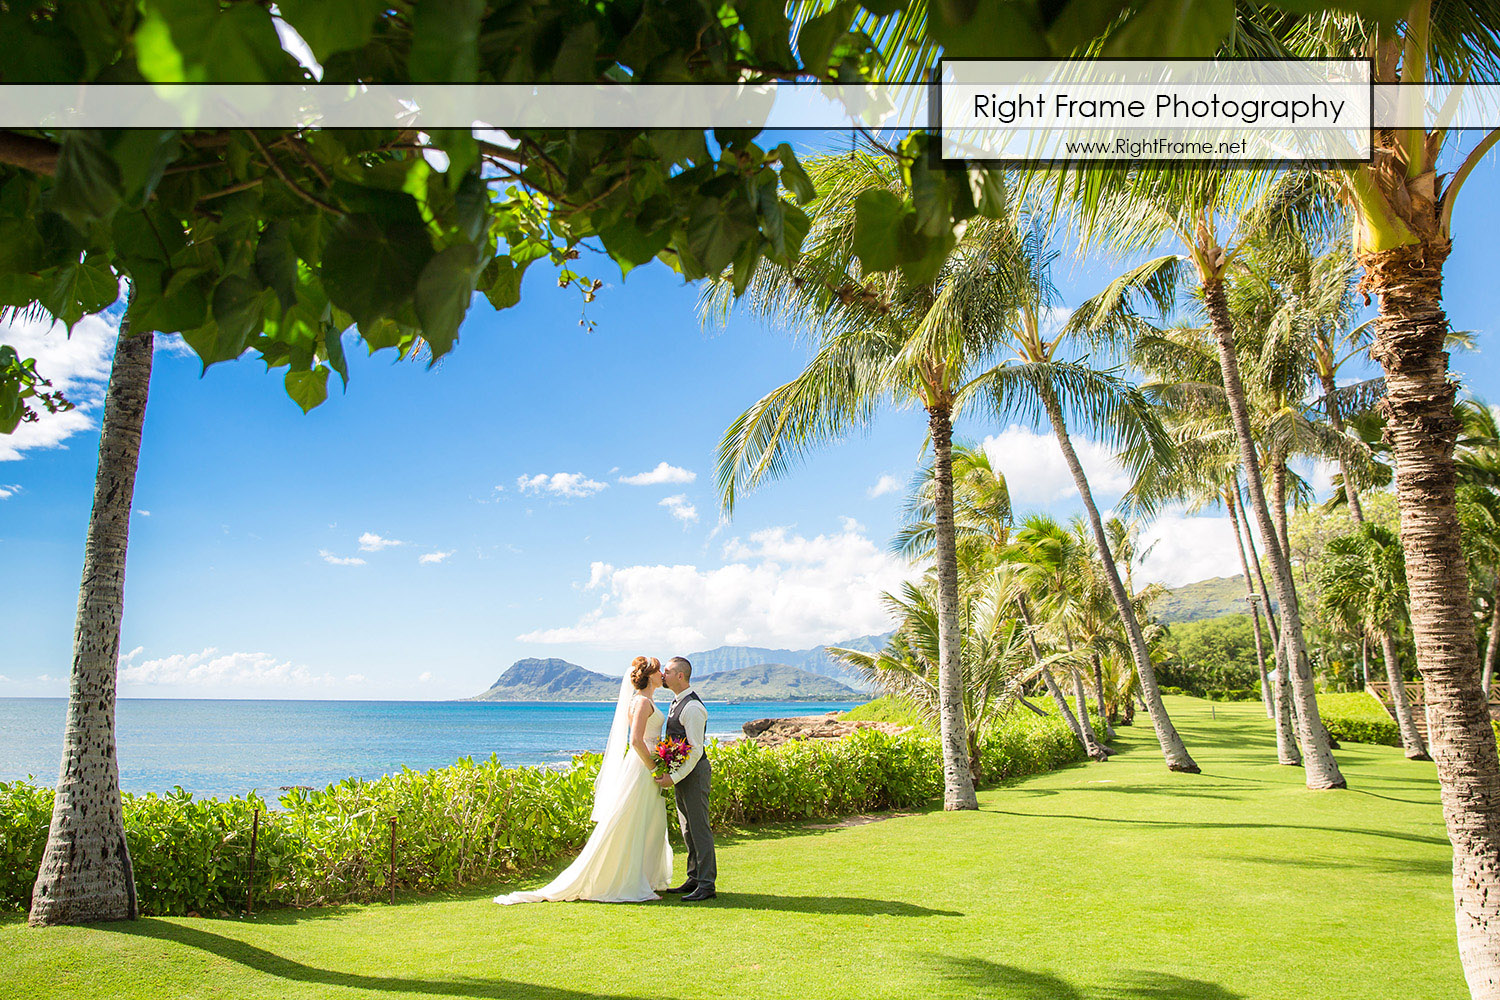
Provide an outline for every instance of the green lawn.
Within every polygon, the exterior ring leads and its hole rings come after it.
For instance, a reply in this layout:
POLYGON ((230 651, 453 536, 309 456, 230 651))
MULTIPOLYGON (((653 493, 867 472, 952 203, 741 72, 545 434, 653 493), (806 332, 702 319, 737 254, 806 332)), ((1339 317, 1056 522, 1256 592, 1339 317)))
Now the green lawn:
POLYGON ((720 849, 720 899, 706 903, 492 905, 489 897, 506 886, 384 905, 264 913, 251 920, 151 919, 84 929, 28 930, 18 916, 0 920, 0 982, 7 997, 462 997, 543 1000, 689 998, 984 997, 1059 1000, 1466 997, 1454 943, 1448 855, 1432 764, 1407 762, 1396 748, 1348 744, 1336 754, 1354 790, 1316 793, 1303 789, 1300 770, 1275 766, 1272 732, 1260 706, 1168 698, 1169 708, 1205 773, 1195 777, 1166 772, 1148 727, 1123 730, 1110 763, 1074 767, 982 793, 979 813, 926 813, 836 830, 772 830, 730 839, 720 849))

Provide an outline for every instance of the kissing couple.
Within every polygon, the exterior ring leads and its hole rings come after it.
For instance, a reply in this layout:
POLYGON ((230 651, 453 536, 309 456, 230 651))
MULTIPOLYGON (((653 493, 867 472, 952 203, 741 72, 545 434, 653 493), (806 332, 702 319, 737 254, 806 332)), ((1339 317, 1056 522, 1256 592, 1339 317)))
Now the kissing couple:
POLYGON ((691 664, 683 657, 673 657, 663 669, 658 659, 637 656, 624 678, 597 780, 591 819, 596 825, 580 855, 549 884, 535 891, 519 891, 495 897, 496 903, 584 900, 611 902, 636 902, 660 899, 659 891, 681 894, 685 902, 715 898, 716 858, 708 816, 712 768, 704 750, 708 717, 704 703, 691 686, 691 664), (686 882, 670 889, 672 861, 660 788, 674 787, 678 818, 688 853, 686 882), (687 755, 667 773, 657 777, 657 744, 663 737, 688 743, 687 755), (654 694, 663 685, 675 694, 666 714, 655 705, 654 694))

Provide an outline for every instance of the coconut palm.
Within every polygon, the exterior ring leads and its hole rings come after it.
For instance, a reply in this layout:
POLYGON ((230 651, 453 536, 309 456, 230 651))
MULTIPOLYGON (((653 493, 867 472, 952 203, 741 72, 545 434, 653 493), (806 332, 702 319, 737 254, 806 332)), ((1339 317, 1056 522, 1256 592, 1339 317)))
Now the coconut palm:
MULTIPOLYGON (((801 374, 757 401, 728 427, 718 451, 717 477, 724 510, 731 513, 740 493, 784 472, 811 448, 871 423, 884 407, 919 407, 926 413, 934 463, 933 538, 938 584, 935 599, 940 641, 937 682, 945 780, 945 809, 978 808, 967 764, 960 653, 958 553, 954 521, 952 436, 954 423, 983 390, 1003 336, 1003 319, 1018 284, 1016 261, 1023 253, 1010 220, 974 219, 934 273, 885 272, 865 275, 854 252, 857 206, 907 195, 898 162, 870 152, 813 159, 807 166, 820 196, 808 206, 811 224, 798 261, 788 268, 764 262, 751 279, 743 301, 763 318, 807 331, 816 341, 815 355, 801 374)), ((706 313, 726 316, 730 291, 721 284, 705 296, 706 313)))
MULTIPOLYGON (((1335 623, 1350 632, 1382 643, 1388 664, 1396 661, 1394 633, 1406 613, 1407 599, 1403 553, 1397 535, 1385 526, 1361 521, 1354 533, 1330 541, 1319 566, 1319 582, 1323 607, 1335 623)), ((1396 716, 1407 758, 1428 760, 1424 745, 1409 707, 1396 716)), ((1399 696, 1401 704, 1406 704, 1401 676, 1397 672, 1391 680, 1393 699, 1399 696)))
POLYGON ((150 331, 131 333, 128 316, 121 321, 104 404, 94 496, 87 532, 84 562, 75 627, 63 751, 47 842, 31 899, 30 925, 70 924, 137 918, 139 911, 131 861, 125 835, 115 739, 116 689, 128 531, 153 359, 154 336, 150 331))
MULTIPOLYGON (((959 600, 963 641, 962 672, 967 760, 971 779, 976 785, 983 779, 980 740, 985 727, 1010 709, 1032 664, 1025 647, 1023 626, 1015 616, 1006 587, 991 574, 988 581, 966 589, 959 600)), ((929 580, 919 585, 907 582, 899 595, 887 593, 882 596, 898 627, 886 647, 878 653, 829 646, 830 656, 858 670, 868 683, 911 702, 933 722, 941 718, 941 696, 938 680, 942 632, 937 619, 935 581, 929 580)))
POLYGON ((1455 411, 1464 430, 1458 444, 1458 497, 1460 520, 1464 530, 1465 548, 1473 579, 1489 605, 1488 632, 1482 668, 1482 688, 1488 696, 1500 654, 1500 492, 1500 434, 1495 411, 1478 399, 1459 400, 1455 411))
POLYGON ((1026 243, 1032 249, 1023 259, 1029 267, 1029 279, 1021 286, 1014 308, 1005 316, 1011 355, 987 377, 992 407, 997 416, 1048 422, 1082 502, 1091 539, 1099 552, 1103 575, 1125 633, 1146 704, 1165 760, 1170 770, 1194 773, 1199 771, 1162 703, 1148 644, 1120 573, 1103 520, 1073 443, 1069 426, 1070 413, 1103 440, 1130 450, 1148 451, 1163 462, 1169 458, 1169 443, 1146 396, 1121 377, 1119 368, 1100 369, 1087 361, 1091 350, 1118 348, 1112 337, 1079 338, 1080 328, 1070 323, 1048 329, 1056 294, 1049 275, 1054 255, 1046 250, 1046 230, 1033 220, 1026 243))
MULTIPOLYGON (((952 451, 952 495, 955 542, 961 569, 976 575, 984 575, 996 565, 996 555, 1008 542, 1014 516, 1006 478, 993 464, 991 457, 983 447, 955 441, 952 451)), ((906 506, 907 521, 892 541, 892 551, 913 561, 928 560, 934 558, 936 543, 936 464, 930 461, 917 473, 906 506)))
POLYGON ((1246 247, 1281 230, 1312 226, 1307 220, 1317 217, 1319 184, 1304 175, 1288 175, 1271 184, 1254 174, 1142 168, 1057 172, 1053 182, 1058 202, 1072 210, 1085 244, 1103 245, 1126 255, 1150 249, 1166 240, 1175 241, 1184 252, 1158 257, 1127 271, 1079 311, 1078 324, 1085 330, 1110 331, 1133 298, 1143 296, 1159 314, 1169 314, 1177 304, 1178 284, 1190 270, 1212 330, 1223 389, 1255 523, 1269 561, 1281 613, 1282 643, 1291 678, 1308 787, 1318 789, 1346 788, 1322 726, 1291 566, 1267 497, 1252 419, 1250 394, 1241 373, 1240 343, 1229 296, 1228 277, 1246 247))
POLYGON ((1036 663, 1036 671, 1062 717, 1092 759, 1104 761, 1110 754, 1093 729, 1078 676, 1080 661, 1069 631, 1068 618, 1074 611, 1074 604, 1080 597, 1080 569, 1086 556, 1077 536, 1045 514, 1033 514, 1013 534, 1013 541, 999 555, 1014 585, 1013 598, 1027 628, 1027 640, 1036 663), (1077 712, 1069 708, 1065 694, 1057 682, 1052 668, 1058 665, 1066 667, 1074 683, 1077 712), (1044 636, 1059 651, 1053 655, 1044 655, 1040 646, 1044 636))

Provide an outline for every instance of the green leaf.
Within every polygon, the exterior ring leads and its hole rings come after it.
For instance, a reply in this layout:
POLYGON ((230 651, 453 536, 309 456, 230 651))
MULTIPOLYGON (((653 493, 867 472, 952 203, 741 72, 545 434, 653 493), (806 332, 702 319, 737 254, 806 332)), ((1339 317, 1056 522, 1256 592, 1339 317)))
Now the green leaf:
POLYGON ((282 49, 268 9, 256 3, 238 3, 221 6, 218 0, 144 0, 143 15, 134 35, 138 69, 148 82, 258 82, 300 78, 302 74, 291 55, 282 49))
POLYGON ((853 250, 866 272, 877 272, 889 270, 902 262, 897 251, 896 235, 910 209, 892 192, 882 189, 870 189, 861 193, 855 200, 855 226, 853 238, 853 250))
POLYGON ((89 258, 82 262, 72 262, 57 269, 55 277, 45 287, 40 303, 51 315, 65 324, 70 329, 84 315, 98 312, 114 302, 118 296, 119 281, 110 269, 94 258, 89 258))
POLYGON ((416 4, 412 19, 412 43, 407 69, 411 79, 418 82, 474 82, 478 77, 478 51, 479 25, 484 13, 484 0, 446 0, 416 4))
POLYGON ((1159 59, 1211 57, 1234 26, 1234 0, 1147 0, 1110 38, 1104 49, 1104 56, 1130 56, 1148 53, 1159 59))
POLYGON ((971 192, 979 213, 991 219, 1002 219, 1008 212, 1008 197, 1003 171, 980 164, 970 164, 968 178, 971 192))
POLYGON ((291 244, 289 223, 282 218, 268 223, 257 244, 254 259, 254 269, 258 279, 275 292, 284 310, 291 309, 297 299, 297 260, 291 244))
POLYGON ((796 40, 798 51, 803 67, 812 74, 822 77, 828 73, 830 57, 836 43, 848 31, 853 11, 853 4, 845 0, 827 11, 808 20, 798 32, 796 40))
POLYGON ((306 413, 326 401, 329 370, 326 366, 320 365, 309 371, 289 371, 283 379, 288 396, 306 413))
POLYGON ((398 307, 412 298, 420 273, 434 254, 426 228, 413 209, 404 222, 391 217, 384 222, 367 213, 355 213, 340 219, 334 226, 324 247, 321 273, 323 285, 332 303, 347 311, 362 326, 384 316, 393 315, 398 307))
POLYGON ((513 306, 519 302, 521 281, 525 268, 524 264, 519 266, 509 256, 499 256, 490 261, 481 277, 481 287, 493 307, 499 311, 513 306))
POLYGON ((478 249, 468 244, 460 244, 446 249, 432 258, 423 270, 417 284, 415 296, 415 309, 422 328, 422 335, 428 344, 434 361, 451 350, 458 337, 459 326, 470 304, 482 263, 478 249))
POLYGON ((389 5, 385 0, 280 0, 278 7, 283 18, 301 35, 320 63, 334 53, 361 48, 370 40, 374 26, 389 5))
POLYGON ((206 369, 209 365, 239 357, 246 350, 251 335, 259 330, 263 322, 265 301, 262 288, 247 278, 234 273, 224 277, 215 287, 212 298, 212 313, 218 330, 207 353, 199 352, 206 369))
POLYGON ((342 341, 342 332, 335 327, 329 326, 324 329, 321 341, 323 348, 323 352, 330 366, 340 375, 343 385, 347 390, 348 378, 347 360, 342 341))
POLYGON ((1009 57, 1049 57, 1052 51, 1036 9, 1030 4, 1015 2, 956 2, 950 0, 929 5, 927 26, 930 39, 940 44, 946 57, 969 57, 992 58, 1000 52, 1009 57))
POLYGON ((122 181, 119 169, 102 142, 98 132, 83 130, 70 130, 64 133, 53 185, 48 194, 49 207, 65 216, 77 227, 84 230, 92 221, 110 218, 123 199, 122 181))
POLYGON ((816 197, 816 189, 809 176, 801 165, 789 143, 783 142, 776 147, 777 158, 781 165, 780 179, 782 183, 802 205, 816 197))
POLYGON ((599 236, 606 249, 620 267, 624 277, 635 267, 650 262, 671 240, 672 230, 670 224, 660 226, 649 232, 643 231, 631 217, 625 215, 617 223, 599 230, 599 236))
POLYGON ((686 248, 704 274, 717 275, 741 252, 743 242, 752 238, 758 245, 760 237, 754 217, 744 203, 730 197, 717 198, 700 195, 693 200, 684 236, 686 248))

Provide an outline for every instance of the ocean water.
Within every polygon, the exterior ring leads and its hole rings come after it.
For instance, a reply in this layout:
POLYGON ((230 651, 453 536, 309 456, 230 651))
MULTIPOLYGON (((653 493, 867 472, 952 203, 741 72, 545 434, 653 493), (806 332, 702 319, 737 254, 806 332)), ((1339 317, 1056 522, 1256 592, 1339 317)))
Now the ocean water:
MULTIPOLYGON (((407 767, 417 770, 445 766, 467 755, 481 761, 494 752, 506 765, 562 765, 576 753, 603 750, 614 708, 614 703, 534 703, 121 699, 117 709, 117 744, 123 790, 167 792, 177 785, 197 795, 238 795, 254 790, 274 802, 283 786, 304 785, 320 788, 348 777, 373 778, 407 767)), ((0 698, 0 782, 33 776, 39 784, 53 785, 59 768, 66 699, 0 698)), ((742 724, 753 719, 814 714, 851 708, 846 703, 770 702, 734 704, 709 702, 709 737, 740 738, 742 724)))

